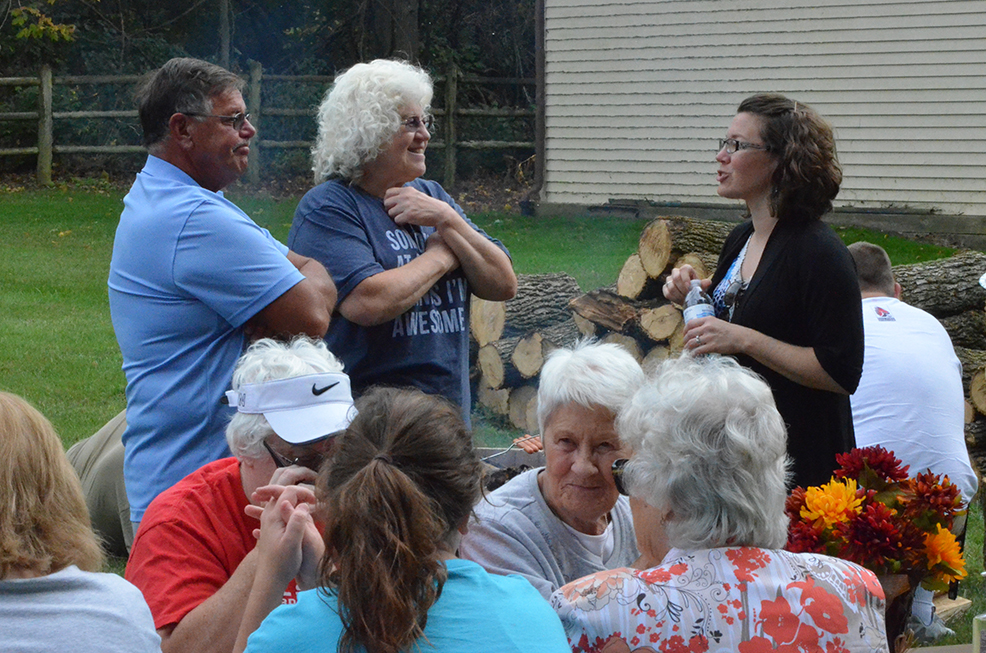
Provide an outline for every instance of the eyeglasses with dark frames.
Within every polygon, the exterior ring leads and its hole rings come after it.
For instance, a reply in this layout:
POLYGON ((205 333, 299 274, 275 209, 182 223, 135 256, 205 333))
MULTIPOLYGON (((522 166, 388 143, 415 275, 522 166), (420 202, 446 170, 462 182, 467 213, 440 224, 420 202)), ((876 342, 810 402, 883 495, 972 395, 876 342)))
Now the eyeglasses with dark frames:
POLYGON ((622 495, 628 496, 629 494, 624 482, 624 470, 625 466, 629 461, 629 459, 616 459, 612 465, 612 474, 617 491, 622 495))
POLYGON ((184 115, 195 117, 202 117, 204 118, 211 117, 219 119, 224 125, 231 126, 237 131, 241 130, 246 121, 250 120, 250 113, 239 112, 231 116, 211 114, 207 114, 187 112, 180 112, 184 115))
POLYGON ((741 141, 734 139, 723 139, 719 141, 719 151, 725 149, 726 153, 733 154, 740 150, 754 149, 755 150, 769 151, 771 149, 764 145, 757 144, 741 141))
POLYGON ((280 468, 296 465, 319 471, 321 464, 325 457, 324 453, 312 448, 305 453, 292 459, 290 459, 274 450, 265 439, 262 443, 269 453, 276 466, 280 468))
POLYGON ((412 116, 402 120, 402 125, 405 130, 410 133, 418 132, 422 125, 430 132, 436 124, 432 115, 426 115, 422 117, 418 116, 412 116))

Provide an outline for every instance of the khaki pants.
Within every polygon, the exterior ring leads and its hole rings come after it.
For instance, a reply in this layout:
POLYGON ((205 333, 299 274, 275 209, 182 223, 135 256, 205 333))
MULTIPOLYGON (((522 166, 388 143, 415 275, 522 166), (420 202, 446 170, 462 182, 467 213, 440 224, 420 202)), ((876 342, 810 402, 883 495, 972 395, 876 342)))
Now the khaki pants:
POLYGON ((101 539, 107 554, 119 557, 127 557, 133 541, 134 532, 123 477, 124 448, 121 437, 126 428, 126 411, 124 410, 91 436, 73 445, 67 452, 68 458, 80 478, 91 520, 93 529, 101 539))

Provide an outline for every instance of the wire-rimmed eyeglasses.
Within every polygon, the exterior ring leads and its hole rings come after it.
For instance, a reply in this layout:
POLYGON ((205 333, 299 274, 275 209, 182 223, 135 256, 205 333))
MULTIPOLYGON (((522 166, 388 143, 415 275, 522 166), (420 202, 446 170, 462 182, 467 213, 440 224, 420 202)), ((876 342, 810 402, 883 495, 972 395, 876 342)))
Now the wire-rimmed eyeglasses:
POLYGON ((183 115, 195 117, 211 117, 219 119, 221 123, 232 127, 237 131, 241 130, 246 121, 250 120, 250 113, 239 112, 231 116, 223 115, 209 114, 186 112, 181 112, 183 115))
POLYGON ((423 125, 427 131, 431 132, 435 125, 435 121, 432 115, 427 115, 423 116, 412 116, 402 120, 402 125, 405 131, 412 133, 417 132, 421 127, 423 125))
POLYGON ((770 151, 768 146, 731 139, 721 139, 719 142, 719 151, 725 149, 726 153, 733 154, 740 150, 753 149, 757 150, 770 151))

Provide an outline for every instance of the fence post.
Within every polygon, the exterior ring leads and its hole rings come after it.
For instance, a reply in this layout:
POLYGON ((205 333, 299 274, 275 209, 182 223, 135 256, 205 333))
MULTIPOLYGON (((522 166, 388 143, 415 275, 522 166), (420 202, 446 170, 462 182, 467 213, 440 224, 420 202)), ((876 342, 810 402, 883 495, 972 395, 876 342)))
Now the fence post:
POLYGON ((38 184, 47 185, 52 185, 53 116, 52 111, 52 70, 49 64, 43 64, 40 74, 38 140, 37 175, 38 184))
POLYGON ((261 178, 261 139, 259 135, 262 108, 261 103, 262 64, 257 61, 250 61, 248 101, 248 108, 251 114, 250 122, 258 129, 258 133, 251 144, 248 165, 248 180, 251 186, 258 186, 261 178))
POLYGON ((450 63, 446 73, 445 122, 444 137, 445 143, 444 152, 445 156, 444 173, 444 187, 450 192, 455 183, 456 169, 456 144, 455 124, 458 69, 454 63, 450 63))

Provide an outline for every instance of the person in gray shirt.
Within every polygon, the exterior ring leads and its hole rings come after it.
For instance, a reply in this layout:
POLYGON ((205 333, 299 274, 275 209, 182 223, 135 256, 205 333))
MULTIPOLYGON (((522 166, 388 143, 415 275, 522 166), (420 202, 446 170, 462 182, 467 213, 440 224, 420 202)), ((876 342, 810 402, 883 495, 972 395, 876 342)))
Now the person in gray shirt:
POLYGON ((138 589, 115 574, 98 573, 103 566, 103 553, 91 527, 80 483, 66 457, 60 440, 49 421, 22 398, 0 391, 0 506, 0 579, 0 650, 27 653, 53 651, 68 652, 143 653, 160 652, 160 638, 155 630, 149 609, 138 589))
POLYGON ((460 557, 477 562, 492 573, 522 575, 547 599, 555 589, 577 578, 599 571, 632 565, 639 558, 628 500, 619 494, 612 471, 613 462, 628 456, 615 430, 614 419, 646 379, 640 366, 632 356, 618 345, 584 342, 571 349, 560 349, 553 352, 543 367, 538 392, 538 419, 545 450, 546 467, 522 473, 475 505, 474 515, 460 544, 460 557))

